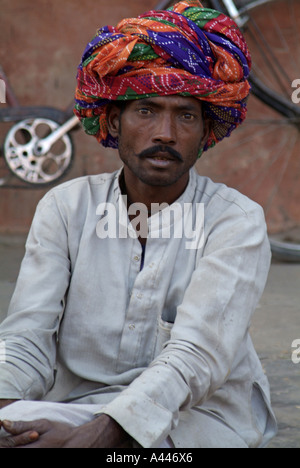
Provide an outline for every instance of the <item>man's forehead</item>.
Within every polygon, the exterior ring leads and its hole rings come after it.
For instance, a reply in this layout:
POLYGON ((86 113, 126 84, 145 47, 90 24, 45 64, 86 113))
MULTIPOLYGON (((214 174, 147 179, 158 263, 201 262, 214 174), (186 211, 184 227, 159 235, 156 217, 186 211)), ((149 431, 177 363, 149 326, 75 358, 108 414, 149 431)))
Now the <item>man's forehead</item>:
POLYGON ((146 97, 138 100, 134 103, 137 105, 150 105, 161 108, 174 108, 191 110, 200 111, 202 110, 202 105, 200 100, 195 98, 196 97, 189 96, 173 95, 168 96, 162 96, 146 97))

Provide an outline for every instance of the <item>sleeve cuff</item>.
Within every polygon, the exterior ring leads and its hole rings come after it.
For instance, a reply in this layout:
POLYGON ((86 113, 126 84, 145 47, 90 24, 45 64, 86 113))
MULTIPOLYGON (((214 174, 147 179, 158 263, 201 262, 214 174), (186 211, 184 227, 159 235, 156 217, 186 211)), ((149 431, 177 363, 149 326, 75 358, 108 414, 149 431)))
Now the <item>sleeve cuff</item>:
POLYGON ((98 414, 103 413, 108 415, 112 418, 139 444, 144 448, 158 448, 161 444, 168 436, 172 429, 172 413, 152 400, 146 394, 134 392, 129 390, 125 390, 114 400, 103 408, 98 414))

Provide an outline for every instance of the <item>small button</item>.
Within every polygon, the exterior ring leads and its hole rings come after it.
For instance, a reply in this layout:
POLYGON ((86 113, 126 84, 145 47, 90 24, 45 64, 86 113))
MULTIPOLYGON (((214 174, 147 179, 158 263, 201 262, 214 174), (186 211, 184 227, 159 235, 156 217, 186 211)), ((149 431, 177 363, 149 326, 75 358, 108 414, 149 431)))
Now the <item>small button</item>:
POLYGON ((143 294, 142 293, 138 293, 137 296, 138 299, 142 299, 143 298, 143 294))
POLYGON ((131 330, 134 330, 135 329, 135 325, 134 324, 130 324, 128 328, 131 330))
POLYGON ((134 261, 139 262, 140 261, 140 257, 138 256, 134 256, 134 261))

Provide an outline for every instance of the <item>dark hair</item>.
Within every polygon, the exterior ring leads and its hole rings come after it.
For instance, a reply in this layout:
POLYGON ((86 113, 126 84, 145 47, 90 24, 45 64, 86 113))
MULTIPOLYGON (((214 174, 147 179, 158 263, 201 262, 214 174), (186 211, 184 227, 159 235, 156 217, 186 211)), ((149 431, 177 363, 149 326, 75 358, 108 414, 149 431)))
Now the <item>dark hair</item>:
POLYGON ((113 101, 112 100, 111 105, 114 105, 119 108, 121 112, 120 115, 121 116, 122 116, 129 101, 121 100, 117 101, 113 101))

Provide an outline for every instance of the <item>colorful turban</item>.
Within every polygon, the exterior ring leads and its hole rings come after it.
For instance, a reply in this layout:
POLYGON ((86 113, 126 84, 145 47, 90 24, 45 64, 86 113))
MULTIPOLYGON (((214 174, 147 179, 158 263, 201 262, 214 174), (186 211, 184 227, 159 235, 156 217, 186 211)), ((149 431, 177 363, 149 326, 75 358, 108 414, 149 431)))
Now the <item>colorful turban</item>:
POLYGON ((191 96, 200 99, 203 103, 205 117, 211 119, 211 131, 205 150, 213 146, 231 133, 246 117, 246 103, 250 90, 250 86, 247 80, 251 65, 251 58, 244 38, 234 21, 223 14, 210 9, 203 8, 198 0, 185 0, 166 11, 151 11, 135 19, 126 19, 120 22, 117 27, 107 26, 100 29, 85 50, 78 72, 75 102, 75 113, 81 121, 86 133, 93 135, 106 147, 118 148, 118 142, 109 134, 107 124, 107 114, 108 104, 112 101, 125 101, 150 97, 174 95, 191 96))

